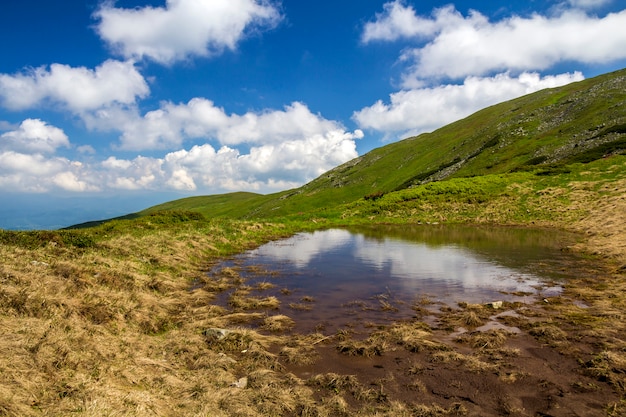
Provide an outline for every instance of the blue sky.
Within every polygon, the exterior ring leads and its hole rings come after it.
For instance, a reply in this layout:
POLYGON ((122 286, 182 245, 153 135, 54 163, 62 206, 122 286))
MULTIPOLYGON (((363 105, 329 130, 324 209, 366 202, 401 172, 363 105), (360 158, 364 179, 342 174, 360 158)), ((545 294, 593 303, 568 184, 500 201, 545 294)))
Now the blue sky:
POLYGON ((4 2, 0 9, 0 177, 0 228, 51 228, 128 213, 165 201, 186 196, 243 191, 270 193, 299 186, 338 165, 385 144, 437 128, 497 102, 623 68, 626 62, 626 2, 620 0, 459 1, 452 3, 401 0, 389 1, 213 0, 125 1, 67 0, 60 2, 24 0, 4 2))

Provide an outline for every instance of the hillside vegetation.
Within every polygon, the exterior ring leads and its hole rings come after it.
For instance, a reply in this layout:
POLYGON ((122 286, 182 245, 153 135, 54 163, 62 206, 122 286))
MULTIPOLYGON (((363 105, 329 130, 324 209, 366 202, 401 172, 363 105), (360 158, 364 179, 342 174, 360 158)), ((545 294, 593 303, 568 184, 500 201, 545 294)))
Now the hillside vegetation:
MULTIPOLYGON (((320 416, 403 417, 438 416, 626 415, 626 72, 621 71, 556 89, 546 90, 489 108, 434 132, 382 147, 326 173, 303 187, 271 195, 240 193, 181 199, 115 220, 94 222, 69 230, 17 232, 0 230, 0 416, 320 416), (519 334, 501 330, 477 331, 496 316, 493 305, 460 303, 434 311, 426 295, 415 293, 414 317, 391 325, 372 325, 370 334, 355 334, 348 328, 332 333, 292 334, 291 306, 267 292, 275 285, 278 294, 290 292, 288 279, 275 281, 271 271, 255 270, 266 281, 253 285, 237 266, 218 269, 211 275, 205 273, 224 257, 297 232, 350 225, 459 223, 528 226, 574 231, 578 240, 560 249, 585 255, 586 261, 562 285, 562 294, 527 303, 505 303, 497 322, 521 329, 519 334), (453 336, 459 326, 469 330, 460 336, 453 336)), ((380 308, 394 308, 390 298, 380 308)), ((315 310, 315 300, 305 300, 315 310)))
POLYGON ((626 70, 622 70, 561 87, 545 90, 487 108, 440 129, 379 148, 340 166, 299 188, 270 195, 239 193, 183 199, 153 207, 139 214, 145 214, 161 210, 184 209, 202 212, 206 217, 224 216, 235 218, 272 218, 324 208, 329 208, 367 197, 375 198, 380 195, 412 187, 432 181, 525 171, 545 175, 565 170, 569 164, 590 162, 614 154, 624 154, 626 146, 626 70))

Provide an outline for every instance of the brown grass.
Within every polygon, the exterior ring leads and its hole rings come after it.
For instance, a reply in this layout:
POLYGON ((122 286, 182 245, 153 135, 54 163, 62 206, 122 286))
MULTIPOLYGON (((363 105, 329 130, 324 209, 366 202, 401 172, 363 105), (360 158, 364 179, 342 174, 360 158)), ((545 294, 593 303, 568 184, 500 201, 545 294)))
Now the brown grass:
POLYGON ((307 303, 289 303, 288 305, 290 309, 294 310, 303 311, 309 311, 313 309, 312 305, 307 303))
POLYGON ((285 315, 276 315, 272 316, 269 316, 265 318, 262 328, 269 331, 274 332, 282 332, 290 330, 294 327, 295 323, 292 319, 285 315))
POLYGON ((257 310, 261 309, 270 310, 276 310, 280 305, 280 301, 275 296, 263 297, 245 296, 245 293, 238 292, 233 294, 229 298, 228 303, 234 310, 257 310))
POLYGON ((484 305, 478 304, 458 303, 462 310, 451 310, 440 318, 440 327, 445 328, 452 331, 459 327, 473 329, 482 325, 486 322, 493 313, 493 310, 484 305))
MULTIPOLYGON (((93 249, 83 251, 52 244, 31 250, 5 245, 0 247, 0 389, 0 415, 16 416, 63 415, 101 416, 106 415, 166 415, 257 416, 280 415, 323 416, 351 415, 414 416, 414 408, 399 402, 389 402, 380 390, 364 386, 349 376, 330 376, 304 381, 285 371, 285 365, 308 366, 318 360, 317 344, 331 342, 335 338, 319 334, 281 336, 295 324, 288 316, 269 313, 279 305, 275 297, 252 297, 250 292, 270 287, 266 285, 249 288, 235 268, 226 268, 209 277, 201 271, 208 268, 203 262, 222 239, 219 233, 164 231, 142 235, 126 234, 104 239, 93 249), (218 306, 212 303, 225 291, 231 291, 231 305, 218 306), (318 397, 317 388, 323 389, 324 395, 318 397), (251 325, 268 334, 249 329, 251 325)), ((363 345, 362 355, 376 355, 399 343, 409 344, 411 331, 415 340, 429 338, 419 329, 396 330, 393 336, 375 335, 363 345)), ((310 305, 316 300, 303 296, 300 303, 310 305)), ((352 341, 356 353, 360 348, 358 342, 352 341)))
POLYGON ((456 342, 466 343, 479 351, 500 349, 511 335, 510 333, 500 330, 491 330, 486 332, 482 332, 466 333, 457 338, 456 342))
MULTIPOLYGON (((219 238, 208 233, 189 232, 172 234, 165 230, 138 236, 128 234, 103 240, 96 249, 83 251, 52 244, 29 250, 7 245, 0 246, 0 353, 0 415, 180 415, 266 415, 297 407, 296 403, 310 404, 310 391, 301 383, 272 374, 260 376, 259 371, 281 369, 277 357, 267 350, 274 341, 251 331, 237 330, 221 341, 211 341, 202 334, 209 327, 227 326, 250 319, 250 315, 227 314, 224 309, 211 304, 216 293, 242 283, 236 270, 223 270, 217 279, 208 279, 202 274, 200 260, 207 256, 206 248, 215 246, 211 240, 219 238), (259 391, 229 388, 231 384, 247 373, 259 391), (193 281, 203 284, 190 291, 193 281), (239 404, 239 410, 232 414, 232 406, 239 404)), ((268 297, 245 301, 255 303, 255 307, 275 308, 277 300, 268 297)), ((267 326, 289 326, 288 320, 273 319, 267 326)))
POLYGON ((407 350, 411 352, 446 350, 447 346, 439 342, 434 341, 429 326, 421 322, 414 322, 410 323, 401 323, 390 326, 389 328, 378 333, 377 336, 385 340, 389 343, 395 344, 403 347, 407 350))
POLYGON ((494 371, 498 366, 481 360, 479 356, 475 355, 468 355, 453 351, 438 351, 431 354, 431 362, 436 363, 453 363, 455 362, 461 364, 466 369, 472 372, 478 373, 494 371))

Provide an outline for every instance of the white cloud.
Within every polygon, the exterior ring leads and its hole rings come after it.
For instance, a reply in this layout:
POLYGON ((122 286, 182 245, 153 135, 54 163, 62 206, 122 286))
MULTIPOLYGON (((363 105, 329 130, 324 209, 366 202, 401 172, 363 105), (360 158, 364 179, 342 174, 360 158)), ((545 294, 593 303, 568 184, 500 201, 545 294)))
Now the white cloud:
POLYGON ((445 76, 456 78, 472 75, 486 74, 492 71, 506 69, 514 71, 533 70, 545 70, 562 61, 574 61, 590 63, 605 62, 626 58, 626 31, 621 30, 626 24, 626 10, 619 13, 611 14, 603 18, 591 17, 581 12, 572 11, 555 18, 549 18, 537 15, 527 18, 514 17, 494 24, 487 21, 485 17, 476 12, 472 13, 468 18, 457 18, 455 24, 447 28, 430 43, 422 48, 415 49, 406 55, 414 60, 415 64, 407 79, 416 78, 445 76))
MULTIPOLYGON (((601 17, 590 15, 579 9, 566 10, 555 16, 548 17, 537 14, 527 17, 513 16, 493 23, 478 11, 470 11, 469 16, 464 16, 451 6, 434 10, 431 20, 416 16, 413 9, 406 7, 399 0, 385 5, 386 13, 377 16, 377 21, 366 24, 362 37, 370 40, 394 40, 400 37, 423 35, 414 42, 424 43, 403 52, 401 59, 411 67, 404 76, 404 88, 423 84, 424 80, 445 78, 462 79, 468 76, 488 75, 494 72, 511 71, 517 72, 549 69, 559 62, 570 61, 585 63, 598 63, 615 61, 626 58, 626 33, 623 29, 626 25, 626 10, 601 17), (403 20, 393 19, 393 10, 402 10, 403 20), (421 32, 411 29, 415 22, 428 29, 421 32), (422 39, 429 33, 428 39, 422 39), (378 28, 373 33, 372 27, 378 28)), ((596 5, 600 3, 576 1, 578 5, 596 5)))
POLYGON ((87 181, 80 179, 79 174, 69 171, 65 171, 57 174, 52 178, 52 183, 65 191, 78 192, 95 191, 99 191, 100 189, 98 186, 91 184, 87 181))
POLYGON ((523 73, 517 77, 512 77, 507 73, 497 75, 493 77, 469 77, 460 85, 444 85, 428 88, 419 88, 401 91, 390 95, 390 103, 386 104, 380 100, 372 105, 354 113, 353 118, 361 128, 377 130, 399 138, 430 131, 467 116, 487 106, 546 88, 555 87, 583 79, 582 73, 576 73, 542 77, 536 73, 523 73))
POLYGON ((208 56, 221 53, 225 49, 234 50, 248 30, 263 27, 274 27, 281 19, 280 11, 266 0, 213 0, 209 1, 187 0, 167 0, 165 7, 148 7, 132 9, 113 8, 113 2, 106 2, 93 16, 99 20, 97 28, 100 37, 108 43, 119 53, 128 58, 140 58, 147 57, 163 64, 167 64, 193 56, 208 56))
POLYGON ((98 191, 97 181, 90 177, 89 173, 85 171, 83 165, 64 158, 46 156, 40 153, 30 154, 12 151, 0 151, 0 189, 7 191, 32 192, 48 192, 54 190, 77 191, 98 191))
POLYGON ((185 124, 189 123, 190 129, 201 129, 194 134, 210 131, 217 136, 223 135, 225 141, 235 141, 231 129, 240 132, 242 140, 251 145, 247 153, 224 144, 218 150, 208 143, 167 153, 162 158, 138 156, 132 159, 125 159, 112 156, 101 162, 80 162, 34 152, 36 149, 24 149, 21 153, 8 148, 4 153, 0 147, 0 190, 42 192, 56 190, 75 192, 118 190, 174 190, 213 193, 244 190, 262 192, 273 192, 299 186, 317 177, 324 172, 358 156, 355 141, 363 137, 362 131, 348 132, 337 123, 312 114, 303 104, 295 103, 282 111, 268 111, 258 114, 228 116, 205 101, 196 101, 195 106, 201 104, 222 122, 213 127, 209 119, 190 119, 190 114, 201 117, 204 113, 194 114, 194 106, 180 105, 163 112, 158 126, 166 126, 172 116, 176 122, 170 132, 179 129, 178 135, 186 136, 185 124), (257 128, 260 132, 251 133, 257 128))
POLYGON ((176 104, 169 102, 162 103, 159 109, 148 112, 142 117, 133 110, 129 111, 111 108, 95 113, 93 118, 87 119, 88 126, 92 128, 109 129, 113 126, 121 130, 120 147, 127 150, 168 149, 180 147, 184 141, 193 139, 207 141, 214 140, 223 145, 233 146, 237 145, 276 144, 286 141, 300 141, 331 132, 344 132, 345 128, 340 123, 326 119, 311 112, 305 104, 295 102, 281 110, 267 110, 242 114, 227 114, 224 109, 216 106, 212 101, 202 98, 195 98, 186 103, 176 104))
MULTIPOLYGON (((160 166, 160 175, 164 175, 165 183, 168 188, 187 190, 224 190, 228 191, 245 190, 265 192, 282 190, 299 186, 317 177, 328 170, 358 156, 354 140, 362 137, 362 132, 331 131, 299 140, 286 141, 252 147, 248 153, 243 154, 238 150, 224 145, 218 150, 208 144, 194 146, 189 150, 182 150, 169 153, 164 157, 160 166)), ((128 169, 133 169, 135 164, 133 160, 128 169)))
POLYGON ((38 119, 27 119, 22 122, 17 130, 10 131, 0 135, 0 150, 5 149, 38 153, 54 153, 58 147, 69 147, 70 143, 68 137, 61 129, 49 125, 38 119))
POLYGON ((164 183, 163 178, 165 178, 165 173, 162 169, 163 162, 162 159, 139 156, 131 160, 119 159, 115 157, 111 157, 92 169, 102 172, 104 186, 109 189, 137 190, 144 189, 157 189, 164 183))
POLYGON ((410 6, 405 6, 401 0, 396 1, 384 4, 384 13, 376 13, 376 20, 365 24, 361 39, 363 43, 368 43, 374 41, 393 41, 402 38, 409 38, 426 36, 434 34, 437 29, 437 22, 429 19, 416 16, 414 8, 410 6))
POLYGON ((149 93, 149 88, 144 78, 137 70, 131 61, 124 62, 113 60, 108 60, 93 70, 83 67, 72 67, 60 64, 52 64, 49 69, 42 67, 28 70, 14 75, 0 74, 0 103, 3 107, 13 110, 20 110, 32 108, 45 104, 59 105, 75 113, 80 113, 93 110, 115 104, 131 105, 136 103, 137 98, 145 98, 149 93))
POLYGON ((44 178, 55 174, 59 172, 67 165, 67 160, 60 158, 48 158, 40 154, 28 154, 12 151, 3 151, 0 155, 0 173, 7 175, 22 174, 26 176, 34 176, 44 178))

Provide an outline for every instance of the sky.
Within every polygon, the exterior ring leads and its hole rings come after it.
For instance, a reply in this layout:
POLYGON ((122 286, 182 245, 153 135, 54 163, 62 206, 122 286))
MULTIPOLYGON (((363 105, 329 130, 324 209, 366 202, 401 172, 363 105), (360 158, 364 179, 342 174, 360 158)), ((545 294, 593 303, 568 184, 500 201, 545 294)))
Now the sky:
POLYGON ((302 186, 330 169, 381 146, 443 126, 490 105, 543 89, 562 85, 626 67, 626 0, 437 1, 255 0, 62 0, 7 0, 0 7, 0 229, 53 228, 126 214, 166 201, 188 196, 247 191, 265 194, 302 186))

